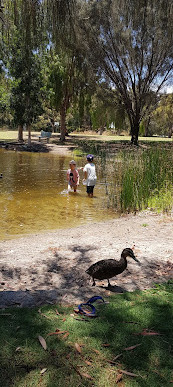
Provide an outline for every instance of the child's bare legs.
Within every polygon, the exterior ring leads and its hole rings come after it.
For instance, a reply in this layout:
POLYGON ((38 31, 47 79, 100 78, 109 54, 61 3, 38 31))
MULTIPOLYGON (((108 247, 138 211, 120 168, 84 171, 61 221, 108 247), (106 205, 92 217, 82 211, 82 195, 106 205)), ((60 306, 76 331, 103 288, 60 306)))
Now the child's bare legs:
POLYGON ((76 192, 77 188, 77 186, 72 187, 74 188, 74 192, 76 192))

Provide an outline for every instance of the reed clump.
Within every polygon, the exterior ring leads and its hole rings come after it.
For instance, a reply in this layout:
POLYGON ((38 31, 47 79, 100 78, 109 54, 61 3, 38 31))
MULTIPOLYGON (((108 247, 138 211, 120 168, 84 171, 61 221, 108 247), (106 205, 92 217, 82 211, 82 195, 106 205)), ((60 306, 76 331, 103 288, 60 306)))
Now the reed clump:
POLYGON ((170 212, 173 205, 173 156, 169 149, 158 146, 154 146, 149 149, 129 152, 123 151, 111 158, 110 158, 108 154, 106 158, 104 153, 102 160, 103 175, 107 177, 107 181, 112 182, 108 185, 105 181, 106 193, 108 196, 108 206, 113 208, 117 211, 124 212, 131 212, 145 209, 149 207, 156 211, 170 212))

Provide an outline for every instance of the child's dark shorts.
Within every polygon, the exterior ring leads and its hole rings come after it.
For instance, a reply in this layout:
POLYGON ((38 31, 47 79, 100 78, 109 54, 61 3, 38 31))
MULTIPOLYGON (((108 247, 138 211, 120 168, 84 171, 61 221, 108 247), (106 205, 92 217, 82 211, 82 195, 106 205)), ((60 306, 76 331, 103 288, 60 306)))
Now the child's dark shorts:
POLYGON ((87 186, 86 191, 88 194, 92 194, 94 189, 94 186, 87 186))

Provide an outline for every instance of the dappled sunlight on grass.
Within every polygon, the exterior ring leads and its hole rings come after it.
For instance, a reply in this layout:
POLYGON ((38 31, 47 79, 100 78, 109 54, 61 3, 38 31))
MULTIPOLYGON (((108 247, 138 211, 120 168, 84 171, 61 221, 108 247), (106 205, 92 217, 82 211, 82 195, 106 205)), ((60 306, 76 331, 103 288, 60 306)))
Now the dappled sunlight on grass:
POLYGON ((98 315, 97 318, 84 319, 73 311, 74 306, 47 306, 39 308, 29 309, 15 308, 0 311, 1 327, 0 336, 1 358, 1 383, 3 387, 11 385, 18 386, 31 386, 35 385, 50 386, 89 386, 110 387, 116 384, 117 378, 121 377, 124 386, 131 386, 154 387, 169 386, 173 377, 172 371, 173 367, 173 349, 172 345, 173 335, 172 331, 173 313, 173 281, 166 285, 159 285, 153 289, 140 292, 117 294, 109 298, 110 304, 95 304, 98 315), (43 349, 38 339, 39 334, 45 339, 47 344, 47 351, 43 349), (63 333, 49 335, 57 330, 63 333))
MULTIPOLYGON (((76 139, 84 139, 86 138, 90 140, 105 141, 129 141, 130 143, 131 137, 132 136, 126 135, 113 135, 108 133, 100 135, 96 133, 92 132, 86 133, 88 132, 82 133, 83 132, 75 133, 70 133, 69 135, 69 139, 73 140, 73 138, 76 139)), ((0 140, 17 140, 18 138, 18 131, 16 130, 4 130, 0 129, 0 140)), ((139 141, 143 141, 152 142, 152 141, 156 142, 158 141, 169 142, 173 141, 173 139, 166 137, 139 137, 139 141)), ((36 131, 31 132, 33 139, 36 135, 37 138, 40 134, 40 131, 34 132, 36 131)), ((25 131, 23 131, 24 140, 28 138, 28 133, 25 131)), ((58 134, 57 133, 53 133, 51 138, 56 138, 58 134)))
MULTIPOLYGON (((91 132, 87 134, 86 132, 84 133, 81 132, 77 133, 73 133, 73 132, 69 134, 70 138, 80 138, 80 136, 83 140, 86 136, 87 139, 101 141, 129 141, 131 140, 131 136, 129 135, 116 135, 108 134, 108 133, 100 135, 96 133, 94 133, 92 134, 91 132)), ((159 137, 155 136, 151 137, 145 137, 139 136, 139 141, 145 141, 150 142, 155 141, 153 142, 161 141, 165 142, 166 141, 170 142, 173 141, 173 139, 172 138, 164 137, 159 137)))

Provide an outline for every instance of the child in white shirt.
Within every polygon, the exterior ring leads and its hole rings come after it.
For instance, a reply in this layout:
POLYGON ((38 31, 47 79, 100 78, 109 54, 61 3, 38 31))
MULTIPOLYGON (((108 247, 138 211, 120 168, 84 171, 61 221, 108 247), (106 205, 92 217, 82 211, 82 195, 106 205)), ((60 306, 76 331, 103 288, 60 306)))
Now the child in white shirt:
POLYGON ((87 188, 86 191, 88 195, 88 197, 93 197, 93 193, 94 187, 96 183, 97 178, 96 174, 95 165, 93 162, 94 155, 90 154, 88 156, 87 154, 87 159, 88 163, 84 166, 83 170, 84 174, 84 181, 86 181, 87 188))

